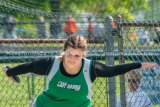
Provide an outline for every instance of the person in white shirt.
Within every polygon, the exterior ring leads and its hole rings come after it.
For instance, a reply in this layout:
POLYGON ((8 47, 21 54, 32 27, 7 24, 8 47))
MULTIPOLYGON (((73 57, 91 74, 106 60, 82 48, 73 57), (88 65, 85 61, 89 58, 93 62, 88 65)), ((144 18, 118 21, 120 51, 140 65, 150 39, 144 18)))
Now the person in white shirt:
POLYGON ((148 44, 150 42, 149 31, 148 33, 147 28, 145 28, 139 40, 139 43, 142 45, 148 44))
MULTIPOLYGON (((130 72, 132 73, 128 74, 128 83, 129 91, 126 92, 126 107, 152 107, 152 103, 150 99, 147 94, 147 93, 144 92, 140 87, 141 75, 139 73, 135 72, 130 72)), ((118 98, 117 103, 117 107, 121 107, 121 103, 120 98, 118 98)))

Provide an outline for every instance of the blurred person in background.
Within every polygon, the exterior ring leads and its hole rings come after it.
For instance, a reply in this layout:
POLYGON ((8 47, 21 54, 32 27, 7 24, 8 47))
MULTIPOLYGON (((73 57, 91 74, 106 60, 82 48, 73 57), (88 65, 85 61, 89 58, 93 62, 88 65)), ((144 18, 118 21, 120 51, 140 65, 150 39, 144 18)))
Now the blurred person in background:
POLYGON ((129 38, 132 42, 137 41, 137 35, 135 31, 131 32, 131 33, 129 37, 129 38))
POLYGON ((116 20, 114 20, 112 16, 108 15, 110 16, 107 16, 105 20, 107 23, 105 24, 106 32, 107 33, 111 34, 113 36, 119 35, 118 36, 120 35, 120 29, 118 28, 116 20))
POLYGON ((67 37, 70 37, 71 35, 76 33, 78 29, 77 30, 77 26, 75 18, 69 17, 66 22, 64 27, 64 31, 67 37))
MULTIPOLYGON (((126 106, 124 107, 152 107, 152 103, 150 98, 148 97, 147 93, 145 93, 140 87, 142 75, 141 77, 140 73, 136 72, 137 71, 133 71, 131 72, 127 75, 128 77, 127 76, 128 80, 128 85, 129 91, 126 92, 126 106)), ((118 98, 117 103, 117 107, 121 107, 121 103, 120 98, 118 98)))
POLYGON ((155 31, 157 35, 157 36, 154 40, 154 41, 156 44, 160 44, 160 27, 156 27, 155 30, 155 31))
POLYGON ((43 16, 40 16, 37 24, 37 34, 38 38, 40 38, 41 40, 41 38, 45 39, 46 37, 46 29, 45 20, 43 16))
POLYGON ((88 38, 89 38, 93 37, 94 33, 94 26, 92 21, 92 17, 90 17, 92 16, 88 17, 88 38))
POLYGON ((59 38, 60 36, 62 28, 61 30, 61 24, 57 16, 53 16, 55 17, 52 17, 50 24, 50 30, 51 38, 59 38))
POLYGON ((9 16, 5 19, 4 20, 3 24, 4 22, 3 26, 4 24, 4 31, 3 38, 7 38, 12 39, 17 38, 16 34, 15 33, 16 19, 12 16, 11 15, 9 16))
POLYGON ((148 44, 150 42, 149 31, 148 33, 147 28, 143 29, 146 31, 143 31, 142 35, 140 37, 139 42, 141 45, 148 44))

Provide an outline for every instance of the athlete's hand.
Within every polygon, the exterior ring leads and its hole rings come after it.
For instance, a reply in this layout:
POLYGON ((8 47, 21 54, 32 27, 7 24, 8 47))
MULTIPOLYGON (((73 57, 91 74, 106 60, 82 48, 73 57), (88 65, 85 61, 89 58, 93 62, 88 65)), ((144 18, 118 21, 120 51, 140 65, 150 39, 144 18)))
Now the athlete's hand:
POLYGON ((12 80, 17 83, 21 82, 20 81, 19 77, 17 76, 9 76, 6 74, 7 70, 11 69, 8 67, 10 66, 4 66, 2 70, 3 70, 6 75, 12 80))
POLYGON ((144 63, 142 63, 141 66, 142 69, 151 68, 157 67, 159 65, 157 63, 151 62, 146 63, 148 62, 144 63))

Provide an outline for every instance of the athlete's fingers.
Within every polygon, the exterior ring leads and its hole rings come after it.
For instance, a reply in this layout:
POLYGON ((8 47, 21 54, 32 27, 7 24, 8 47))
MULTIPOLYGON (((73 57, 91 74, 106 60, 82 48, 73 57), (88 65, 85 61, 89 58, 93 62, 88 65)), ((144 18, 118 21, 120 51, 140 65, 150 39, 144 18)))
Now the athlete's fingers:
POLYGON ((17 76, 8 76, 6 73, 8 69, 9 71, 10 67, 8 66, 4 66, 2 69, 7 76, 12 80, 17 83, 21 82, 20 81, 19 77, 17 76))

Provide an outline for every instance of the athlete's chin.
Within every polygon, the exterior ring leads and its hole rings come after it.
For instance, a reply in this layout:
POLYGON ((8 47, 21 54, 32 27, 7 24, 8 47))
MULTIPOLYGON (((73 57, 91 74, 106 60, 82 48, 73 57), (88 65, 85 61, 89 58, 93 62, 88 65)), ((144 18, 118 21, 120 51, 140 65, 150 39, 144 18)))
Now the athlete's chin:
POLYGON ((77 63, 68 61, 68 64, 73 65, 75 65, 77 63))
POLYGON ((69 65, 70 68, 74 68, 76 65, 77 64, 71 63, 69 65))

